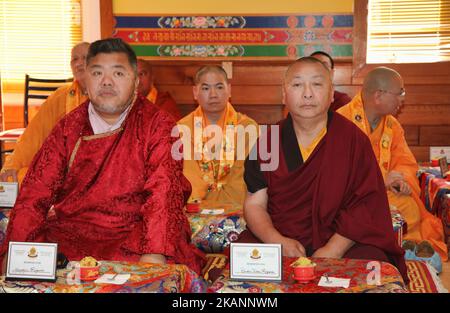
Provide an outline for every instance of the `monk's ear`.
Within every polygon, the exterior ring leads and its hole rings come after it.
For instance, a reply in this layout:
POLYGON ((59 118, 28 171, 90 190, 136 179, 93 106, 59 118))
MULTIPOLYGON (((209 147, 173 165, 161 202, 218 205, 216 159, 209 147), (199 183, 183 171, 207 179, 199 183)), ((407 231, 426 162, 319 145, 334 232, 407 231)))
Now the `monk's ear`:
POLYGON ((231 84, 229 83, 227 84, 228 90, 228 98, 231 98, 231 84))
POLYGON ((198 98, 198 86, 194 85, 196 86, 193 86, 193 95, 195 100, 199 99, 198 98))
POLYGON ((331 103, 333 103, 335 99, 334 98, 334 93, 335 87, 334 89, 334 84, 332 84, 331 87, 331 103))

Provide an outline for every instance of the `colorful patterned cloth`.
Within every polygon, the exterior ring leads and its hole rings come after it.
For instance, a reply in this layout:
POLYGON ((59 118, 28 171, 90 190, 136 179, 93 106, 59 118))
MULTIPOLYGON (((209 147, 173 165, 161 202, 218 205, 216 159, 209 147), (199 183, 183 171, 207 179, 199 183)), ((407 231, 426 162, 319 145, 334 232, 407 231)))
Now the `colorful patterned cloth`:
POLYGON ((444 288, 435 270, 431 266, 425 262, 419 261, 408 261, 406 262, 408 270, 407 274, 410 281, 408 288, 409 292, 414 293, 445 293, 449 292, 444 288))
POLYGON ((220 253, 232 242, 236 240, 241 232, 245 229, 246 224, 243 216, 242 207, 234 207, 230 205, 217 207, 203 206, 202 205, 199 213, 186 213, 191 226, 192 236, 192 243, 206 253, 220 253), (206 211, 211 213, 215 210, 223 210, 223 213, 215 215, 213 214, 201 214, 206 211))
MULTIPOLYGON (((192 243, 206 253, 221 253, 232 242, 236 240, 241 232, 247 227, 243 217, 242 208, 228 206, 223 206, 219 209, 224 209, 224 213, 216 215, 196 213, 186 213, 192 230, 192 243)), ((401 244, 402 236, 406 231, 406 225, 400 213, 392 210, 391 213, 394 230, 398 237, 399 242, 401 244)), ((5 236, 7 226, 11 209, 0 210, 0 246, 5 236)), ((209 206, 208 210, 215 209, 209 206)))
POLYGON ((418 173, 421 187, 421 198, 425 205, 428 211, 440 218, 443 224, 444 228, 445 239, 447 243, 450 243, 450 181, 438 177, 435 169, 431 167, 421 167, 418 173))
MULTIPOLYGON (((201 210, 207 210, 211 211, 216 209, 223 209, 224 213, 216 215, 196 213, 186 213, 191 226, 192 236, 192 243, 206 253, 221 253, 232 242, 236 240, 241 232, 245 230, 246 226, 241 207, 222 206, 217 208, 209 207, 201 207, 201 210)), ((406 232, 407 226, 404 219, 399 212, 395 210, 391 210, 392 223, 400 246, 402 241, 403 236, 406 232)))
POLYGON ((1 209, 0 212, 0 246, 1 246, 6 236, 6 231, 9 220, 9 218, 11 210, 9 209, 1 209))
POLYGON ((228 265, 221 275, 208 290, 209 292, 224 293, 238 292, 245 293, 380 293, 406 293, 408 291, 399 272, 393 265, 383 262, 375 262, 379 265, 380 271, 380 278, 379 285, 375 284, 371 285, 367 283, 368 275, 374 270, 367 260, 343 259, 311 259, 317 264, 316 269, 316 278, 308 283, 297 283, 292 276, 294 271, 289 265, 296 259, 283 257, 283 278, 282 282, 247 282, 233 281, 229 280, 229 269, 228 265), (319 278, 326 273, 329 277, 346 278, 351 278, 349 288, 337 287, 326 287, 318 286, 319 278))
POLYGON ((391 209, 391 215, 394 231, 397 236, 397 241, 400 246, 402 246, 403 236, 407 231, 407 224, 406 222, 399 211, 395 209, 391 209))
POLYGON ((96 284, 93 282, 82 282, 79 284, 69 284, 66 277, 70 270, 66 269, 57 271, 57 279, 56 283, 41 282, 10 282, 6 282, 0 279, 0 292, 15 293, 105 293, 167 293, 182 292, 201 293, 206 291, 206 282, 186 266, 175 264, 159 265, 144 263, 115 262, 103 261, 100 268, 100 274, 110 273, 131 274, 129 279, 124 285, 104 284, 96 284))

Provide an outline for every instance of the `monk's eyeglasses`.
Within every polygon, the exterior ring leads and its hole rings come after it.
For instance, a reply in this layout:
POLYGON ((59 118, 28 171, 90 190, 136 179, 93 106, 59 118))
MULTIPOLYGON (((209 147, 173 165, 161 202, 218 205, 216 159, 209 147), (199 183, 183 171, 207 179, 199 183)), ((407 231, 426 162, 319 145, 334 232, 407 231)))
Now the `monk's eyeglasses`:
POLYGON ((400 92, 397 93, 386 90, 380 90, 380 91, 389 93, 399 97, 404 97, 406 95, 406 91, 403 87, 402 89, 401 87, 400 92))

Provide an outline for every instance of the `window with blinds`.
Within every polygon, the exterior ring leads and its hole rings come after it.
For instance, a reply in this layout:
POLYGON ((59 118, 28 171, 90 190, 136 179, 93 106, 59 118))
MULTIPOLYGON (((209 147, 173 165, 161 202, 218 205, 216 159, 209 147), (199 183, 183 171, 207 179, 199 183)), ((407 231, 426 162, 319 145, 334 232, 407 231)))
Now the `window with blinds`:
POLYGON ((446 61, 450 61, 450 0, 368 0, 368 26, 366 63, 424 63, 446 61))
POLYGON ((0 68, 4 92, 16 89, 23 89, 24 80, 26 72, 31 76, 49 78, 65 78, 72 77, 70 66, 70 53, 73 46, 82 40, 81 19, 81 7, 80 0, 0 0, 0 68))

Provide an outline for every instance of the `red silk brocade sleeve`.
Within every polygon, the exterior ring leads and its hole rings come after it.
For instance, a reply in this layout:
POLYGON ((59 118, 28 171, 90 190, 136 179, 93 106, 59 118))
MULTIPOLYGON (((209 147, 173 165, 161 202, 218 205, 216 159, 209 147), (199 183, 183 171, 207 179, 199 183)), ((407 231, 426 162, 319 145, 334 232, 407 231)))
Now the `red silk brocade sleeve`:
POLYGON ((186 264, 199 273, 203 263, 203 254, 191 244, 191 232, 189 223, 183 211, 184 206, 191 192, 191 185, 182 172, 183 161, 174 159, 171 154, 172 145, 179 137, 171 137, 172 128, 176 125, 169 115, 160 111, 161 118, 149 137, 156 139, 151 139, 146 146, 145 157, 145 175, 146 179, 144 189, 147 195, 147 200, 140 208, 143 220, 142 229, 137 232, 133 232, 123 247, 138 254, 164 254, 169 262, 186 264))

